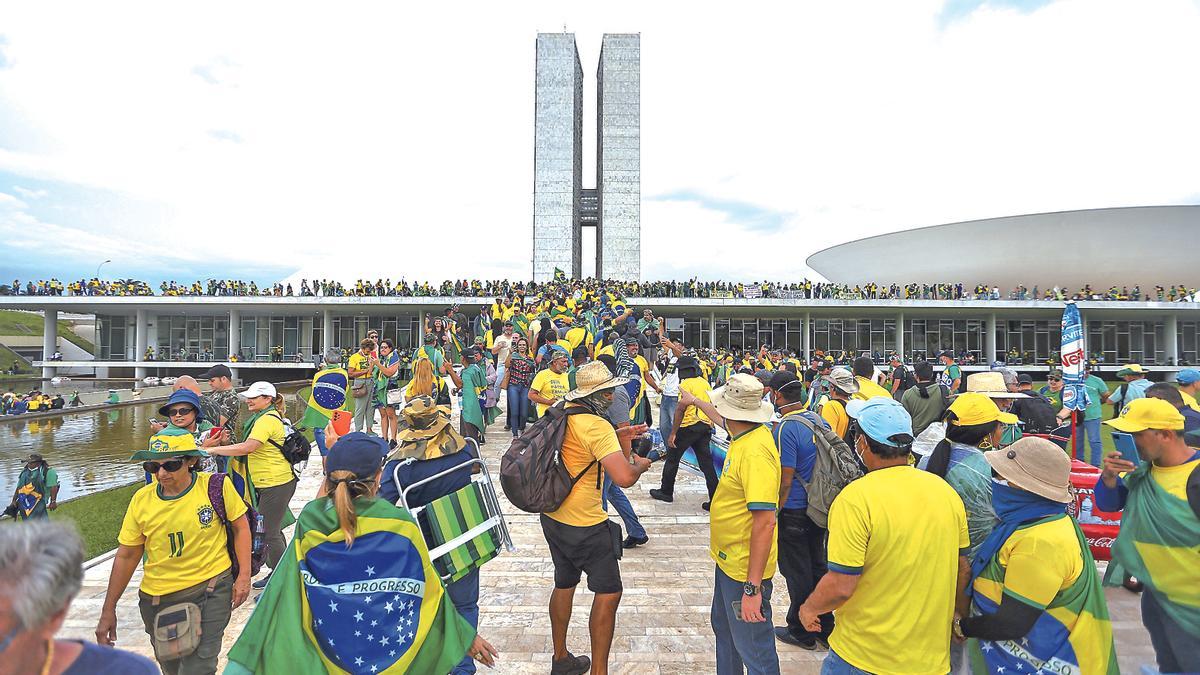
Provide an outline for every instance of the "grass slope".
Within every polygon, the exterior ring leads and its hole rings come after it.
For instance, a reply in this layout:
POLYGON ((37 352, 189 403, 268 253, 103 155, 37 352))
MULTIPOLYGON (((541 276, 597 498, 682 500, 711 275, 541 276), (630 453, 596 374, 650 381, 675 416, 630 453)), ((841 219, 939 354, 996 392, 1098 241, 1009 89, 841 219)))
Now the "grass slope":
POLYGON ((68 520, 74 522, 85 543, 85 561, 117 547, 117 538, 125 511, 132 496, 143 484, 137 483, 132 485, 112 489, 71 500, 60 505, 51 515, 52 520, 68 520))
MULTIPOLYGON (((43 335, 44 322, 42 317, 36 313, 13 310, 0 310, 0 335, 34 335, 39 336, 43 335)), ((62 337, 90 353, 95 353, 95 347, 93 343, 79 336, 72 331, 70 323, 64 320, 58 320, 58 334, 62 337)))

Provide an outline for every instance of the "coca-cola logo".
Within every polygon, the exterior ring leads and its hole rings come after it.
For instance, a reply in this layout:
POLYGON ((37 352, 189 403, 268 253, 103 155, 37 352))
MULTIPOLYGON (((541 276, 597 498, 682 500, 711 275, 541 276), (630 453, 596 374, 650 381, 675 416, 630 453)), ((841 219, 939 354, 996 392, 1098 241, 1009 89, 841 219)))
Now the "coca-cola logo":
POLYGON ((1088 538, 1087 540, 1089 547, 1096 548, 1106 548, 1111 549, 1115 542, 1115 538, 1111 537, 1099 537, 1095 538, 1088 538))

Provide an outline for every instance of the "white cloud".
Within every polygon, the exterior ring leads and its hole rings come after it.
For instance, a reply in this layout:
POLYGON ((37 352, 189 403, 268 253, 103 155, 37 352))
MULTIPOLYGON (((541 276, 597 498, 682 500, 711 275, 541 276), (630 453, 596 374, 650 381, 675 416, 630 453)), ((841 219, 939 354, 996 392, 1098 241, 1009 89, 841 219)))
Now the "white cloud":
MULTIPOLYGON (((0 120, 0 137, 0 171, 102 188, 134 200, 162 205, 166 230, 207 232, 194 252, 243 261, 269 256, 305 269, 378 269, 377 277, 529 276, 532 198, 533 41, 537 31, 575 30, 585 75, 585 185, 591 185, 595 71, 602 32, 642 32, 642 192, 647 197, 687 191, 787 215, 777 233, 748 229, 694 203, 646 200, 643 205, 643 276, 800 277, 807 253, 848 239, 938 222, 1045 210, 1177 202, 1197 195, 1200 95, 1189 84, 1200 55, 1200 11, 1194 3, 1062 0, 1028 13, 987 5, 942 27, 940 1, 732 6, 714 3, 361 4, 333 11, 322 5, 218 4, 203 14, 160 3, 0 7, 10 67, 0 72, 0 120)), ((102 235, 118 240, 139 235, 144 223, 117 223, 102 235)))
POLYGON ((28 199, 40 199, 48 196, 49 192, 45 189, 30 189, 18 185, 14 185, 13 190, 22 196, 28 199))

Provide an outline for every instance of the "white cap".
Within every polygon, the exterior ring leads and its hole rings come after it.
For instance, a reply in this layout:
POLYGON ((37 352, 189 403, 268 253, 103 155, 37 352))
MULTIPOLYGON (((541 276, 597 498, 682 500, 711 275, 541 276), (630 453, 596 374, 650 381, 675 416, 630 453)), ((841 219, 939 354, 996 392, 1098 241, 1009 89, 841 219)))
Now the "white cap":
POLYGON ((253 398, 261 396, 269 396, 273 398, 278 394, 273 384, 263 381, 253 382, 245 391, 239 393, 239 396, 245 399, 253 398))

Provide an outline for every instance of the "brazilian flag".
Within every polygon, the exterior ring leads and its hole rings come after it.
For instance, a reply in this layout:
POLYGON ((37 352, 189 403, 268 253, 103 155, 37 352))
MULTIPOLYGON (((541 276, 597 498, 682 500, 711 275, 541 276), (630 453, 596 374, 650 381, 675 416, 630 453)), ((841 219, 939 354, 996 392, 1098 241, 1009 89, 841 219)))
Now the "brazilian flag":
POLYGON ((556 282, 565 281, 567 280, 567 275, 562 269, 555 267, 554 270, 553 280, 556 282))
POLYGON ((474 638, 476 630, 456 612, 430 560, 419 527, 408 512, 380 499, 356 499, 357 533, 352 547, 347 547, 330 497, 312 500, 300 514, 294 538, 238 640, 230 650, 226 674, 287 672, 291 675, 366 673, 447 673, 462 659, 474 638))

